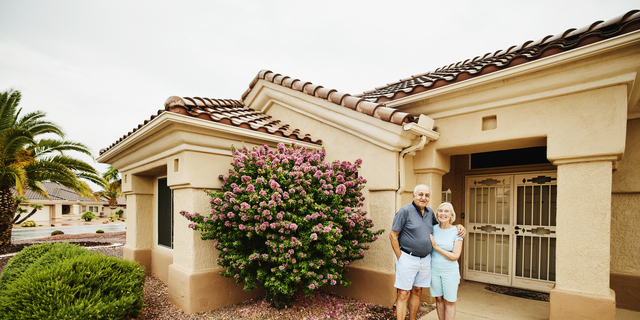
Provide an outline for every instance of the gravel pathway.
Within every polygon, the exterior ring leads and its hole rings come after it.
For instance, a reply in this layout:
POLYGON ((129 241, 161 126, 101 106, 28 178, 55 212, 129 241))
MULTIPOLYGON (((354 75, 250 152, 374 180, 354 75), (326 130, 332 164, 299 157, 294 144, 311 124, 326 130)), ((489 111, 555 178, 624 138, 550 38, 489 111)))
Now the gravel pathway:
MULTIPOLYGON (((168 288, 163 282, 152 276, 147 276, 144 289, 145 297, 145 306, 138 319, 213 319, 217 320, 246 319, 273 320, 278 319, 307 320, 326 319, 363 319, 380 320, 395 319, 395 313, 394 309, 331 294, 318 292, 312 297, 299 296, 292 308, 281 310, 271 308, 263 298, 256 298, 240 304, 229 306, 224 308, 197 314, 186 314, 168 301, 168 288)), ((47 242, 100 242, 117 243, 123 245, 112 247, 97 247, 90 250, 106 255, 122 258, 123 246, 126 242, 126 232, 108 232, 103 234, 92 234, 60 235, 38 239, 16 240, 12 244, 29 244, 47 242)), ((433 310, 434 306, 424 303, 423 302, 419 316, 421 317, 433 310)), ((1 257, 0 262, 0 274, 6 263, 10 257, 1 257)))

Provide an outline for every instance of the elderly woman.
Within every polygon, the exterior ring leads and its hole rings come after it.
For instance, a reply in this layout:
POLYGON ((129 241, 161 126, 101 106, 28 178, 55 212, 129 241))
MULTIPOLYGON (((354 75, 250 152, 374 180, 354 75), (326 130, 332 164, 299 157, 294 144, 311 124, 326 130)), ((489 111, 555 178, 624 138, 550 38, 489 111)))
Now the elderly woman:
POLYGON ((456 310, 455 305, 460 277, 458 261, 462 250, 462 238, 457 235, 458 231, 452 224, 456 216, 453 207, 451 203, 445 202, 438 207, 435 213, 437 220, 439 224, 433 227, 433 233, 430 237, 434 252, 432 253, 431 268, 432 268, 430 293, 436 300, 437 315, 440 320, 451 320, 455 319, 456 310))

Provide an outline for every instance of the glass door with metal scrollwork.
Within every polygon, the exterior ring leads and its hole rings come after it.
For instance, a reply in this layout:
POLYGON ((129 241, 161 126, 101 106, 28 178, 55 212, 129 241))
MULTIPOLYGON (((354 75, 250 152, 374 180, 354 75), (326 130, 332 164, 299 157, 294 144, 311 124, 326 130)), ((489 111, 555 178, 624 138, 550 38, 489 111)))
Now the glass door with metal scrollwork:
POLYGON ((515 244, 513 249, 515 258, 513 286, 548 292, 552 289, 556 279, 555 269, 556 265, 556 210, 557 182, 555 173, 547 173, 543 174, 515 175, 517 204, 514 230, 515 244))
POLYGON ((555 281, 556 225, 556 172, 551 172, 525 174, 505 175, 470 176, 466 180, 466 216, 468 235, 465 241, 465 260, 463 271, 464 279, 549 292, 555 281))
POLYGON ((468 237, 465 241, 466 257, 464 268, 465 279, 504 285, 510 285, 510 254, 512 227, 511 219, 512 187, 512 176, 491 176, 489 177, 468 177, 466 185, 467 204, 466 209, 468 237))

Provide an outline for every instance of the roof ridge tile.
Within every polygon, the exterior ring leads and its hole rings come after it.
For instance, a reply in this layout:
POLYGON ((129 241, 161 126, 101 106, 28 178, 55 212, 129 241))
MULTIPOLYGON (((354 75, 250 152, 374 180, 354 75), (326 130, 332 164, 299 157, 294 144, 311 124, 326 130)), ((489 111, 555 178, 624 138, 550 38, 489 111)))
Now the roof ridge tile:
POLYGON ((640 29, 640 10, 632 10, 624 14, 606 21, 598 21, 577 29, 573 28, 568 29, 556 35, 548 35, 535 41, 529 40, 519 45, 511 46, 505 49, 487 53, 482 56, 447 65, 417 76, 412 76, 353 96, 376 102, 385 102, 428 90, 514 66, 552 55, 640 29), (429 81, 418 82, 414 79, 423 77, 432 77, 429 81))

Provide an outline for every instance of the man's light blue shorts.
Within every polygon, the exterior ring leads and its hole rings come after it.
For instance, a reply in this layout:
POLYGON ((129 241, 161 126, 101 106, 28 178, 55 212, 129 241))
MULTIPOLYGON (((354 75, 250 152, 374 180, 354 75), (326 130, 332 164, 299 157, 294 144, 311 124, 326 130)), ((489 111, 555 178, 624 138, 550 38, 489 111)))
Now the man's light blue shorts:
POLYGON ((431 259, 431 255, 421 258, 402 252, 400 259, 395 258, 396 264, 396 277, 394 286, 399 289, 404 290, 411 290, 413 286, 418 287, 427 288, 430 286, 431 278, 431 269, 430 265, 431 259))
POLYGON ((456 266, 456 268, 432 268, 430 295, 433 297, 437 297, 444 296, 444 299, 449 302, 455 302, 457 299, 457 294, 458 288, 460 281, 460 275, 459 270, 456 266))

